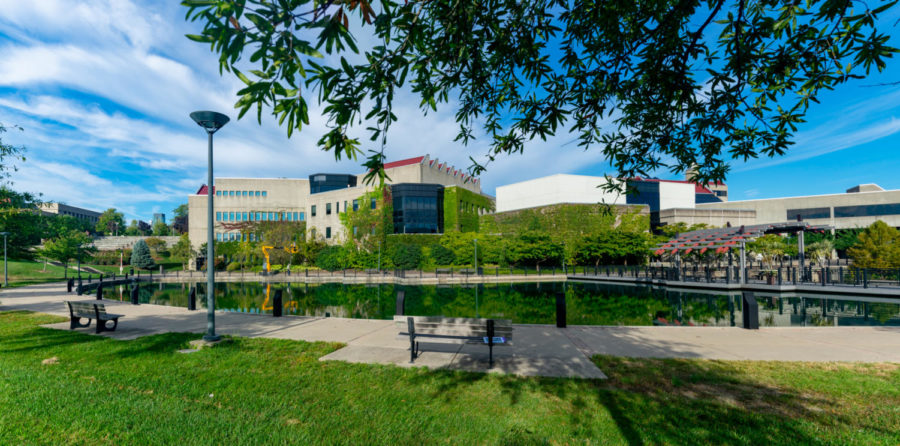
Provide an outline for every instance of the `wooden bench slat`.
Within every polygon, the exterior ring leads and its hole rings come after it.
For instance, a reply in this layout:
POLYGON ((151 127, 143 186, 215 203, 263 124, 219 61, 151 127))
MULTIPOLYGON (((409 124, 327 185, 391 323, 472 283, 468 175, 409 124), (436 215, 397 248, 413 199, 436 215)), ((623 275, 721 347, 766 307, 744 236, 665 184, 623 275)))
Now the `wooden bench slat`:
MULTIPOLYGON (((394 315, 394 321, 406 323, 408 317, 412 317, 417 326, 421 323, 463 324, 486 324, 487 318, 471 318, 453 317, 431 316, 416 316, 394 315)), ((509 319, 493 319, 495 322, 495 326, 504 325, 511 325, 512 321, 509 319)))

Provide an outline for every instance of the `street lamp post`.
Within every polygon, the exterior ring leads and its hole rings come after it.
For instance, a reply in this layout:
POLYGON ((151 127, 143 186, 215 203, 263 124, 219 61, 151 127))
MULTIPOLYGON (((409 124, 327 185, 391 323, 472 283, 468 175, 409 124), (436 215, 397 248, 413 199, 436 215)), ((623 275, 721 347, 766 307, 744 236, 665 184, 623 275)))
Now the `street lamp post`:
POLYGON ((474 272, 477 276, 478 273, 477 258, 477 238, 473 238, 474 244, 474 272))
POLYGON ((0 232, 3 235, 4 239, 4 288, 8 288, 8 277, 7 256, 7 236, 11 233, 7 232, 0 232))
POLYGON ((207 132, 208 136, 208 180, 207 185, 208 206, 207 257, 207 332, 203 339, 209 342, 214 342, 221 339, 215 333, 215 321, 214 280, 215 276, 214 265, 214 231, 213 164, 213 134, 227 123, 229 119, 225 114, 209 111, 197 111, 190 114, 191 118, 207 132))

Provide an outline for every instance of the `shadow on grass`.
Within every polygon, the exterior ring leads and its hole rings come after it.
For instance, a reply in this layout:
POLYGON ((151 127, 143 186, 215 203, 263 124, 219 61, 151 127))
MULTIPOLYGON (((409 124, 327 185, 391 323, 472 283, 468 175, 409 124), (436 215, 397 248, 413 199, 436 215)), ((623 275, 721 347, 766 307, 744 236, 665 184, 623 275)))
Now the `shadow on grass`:
MULTIPOLYGON (((887 438, 898 435, 888 427, 878 424, 861 413, 857 417, 845 411, 848 401, 813 391, 805 391, 794 383, 808 379, 802 365, 793 364, 797 373, 773 383, 766 375, 766 367, 754 368, 751 362, 746 370, 741 362, 670 359, 636 359, 597 355, 593 361, 609 376, 609 380, 586 380, 555 378, 526 378, 444 370, 420 373, 410 377, 411 385, 430 386, 432 399, 450 401, 479 390, 482 381, 496 381, 504 398, 495 401, 513 411, 526 398, 536 395, 558 403, 557 410, 565 413, 573 438, 597 438, 604 418, 611 419, 625 442, 636 445, 651 444, 760 444, 783 443, 802 444, 840 441, 823 437, 830 431, 856 435, 861 433, 887 438)), ((878 404, 870 401, 850 401, 862 406, 878 404)), ((822 385, 835 385, 822 376, 822 385)), ((522 432, 510 432, 514 437, 522 432)))

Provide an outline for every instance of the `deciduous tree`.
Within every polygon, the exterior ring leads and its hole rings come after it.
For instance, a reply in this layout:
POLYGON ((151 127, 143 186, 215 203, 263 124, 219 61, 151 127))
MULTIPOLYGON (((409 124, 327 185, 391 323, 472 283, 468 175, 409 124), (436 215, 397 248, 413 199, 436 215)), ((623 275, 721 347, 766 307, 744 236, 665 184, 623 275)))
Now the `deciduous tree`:
MULTIPOLYGON (((379 149, 369 152, 367 181, 384 176, 384 147, 390 126, 396 121, 395 100, 405 87, 418 97, 423 114, 436 110, 440 104, 453 102, 460 129, 455 139, 467 143, 476 137, 488 140, 487 163, 500 155, 522 152, 530 140, 569 131, 582 148, 598 147, 621 177, 645 176, 662 167, 678 173, 696 165, 696 181, 723 180, 731 160, 783 155, 807 112, 823 93, 886 67, 885 60, 898 51, 880 29, 895 23, 881 21, 885 11, 897 3, 847 0, 628 0, 594 1, 539 0, 369 1, 183 0, 188 19, 202 23, 201 34, 186 37, 207 44, 219 57, 219 71, 230 72, 245 85, 235 105, 241 116, 255 108, 258 121, 264 109, 286 127, 288 136, 310 124, 309 109, 321 109, 328 129, 317 144, 339 157, 354 157, 363 150, 358 133, 351 126, 360 125, 379 149)), ((478 174, 486 162, 473 160, 473 173, 478 174)))

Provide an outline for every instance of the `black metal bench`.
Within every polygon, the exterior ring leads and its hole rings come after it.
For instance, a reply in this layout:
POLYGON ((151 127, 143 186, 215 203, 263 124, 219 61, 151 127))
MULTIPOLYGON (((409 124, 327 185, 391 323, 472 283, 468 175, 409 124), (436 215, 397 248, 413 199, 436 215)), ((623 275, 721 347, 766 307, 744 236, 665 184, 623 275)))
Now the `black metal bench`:
POLYGON ((419 343, 418 338, 427 338, 427 342, 480 344, 489 346, 489 359, 490 367, 493 367, 493 347, 498 346, 509 346, 512 338, 512 328, 511 321, 507 319, 502 320, 467 318, 451 318, 427 316, 413 316, 395 315, 394 320, 400 332, 399 336, 409 336, 411 356, 410 364, 415 362, 419 352, 419 343))
POLYGON ((104 331, 114 331, 117 327, 118 319, 124 315, 112 314, 106 312, 104 304, 100 304, 85 302, 77 302, 66 301, 70 314, 70 329, 82 327, 89 327, 91 320, 95 320, 96 333, 100 333, 104 331), (114 322, 111 328, 106 327, 109 321, 114 322), (87 323, 82 323, 80 319, 88 319, 87 323))

